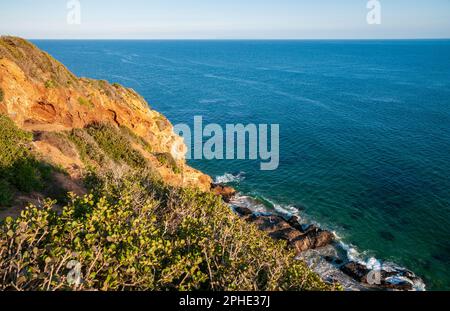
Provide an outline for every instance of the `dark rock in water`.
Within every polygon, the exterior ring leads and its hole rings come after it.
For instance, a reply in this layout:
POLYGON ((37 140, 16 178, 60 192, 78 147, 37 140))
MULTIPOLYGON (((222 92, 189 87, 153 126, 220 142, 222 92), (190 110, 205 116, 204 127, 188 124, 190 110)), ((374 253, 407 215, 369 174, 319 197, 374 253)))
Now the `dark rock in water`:
POLYGON ((288 241, 290 246, 298 252, 300 252, 325 246, 329 244, 333 241, 334 237, 332 233, 321 229, 314 225, 309 227, 307 231, 303 231, 296 217, 291 218, 289 222, 283 219, 282 217, 273 215, 271 216, 262 216, 254 215, 247 219, 259 227, 259 229, 268 233, 272 238, 285 240, 288 241))
POLYGON ((273 215, 269 216, 258 216, 254 215, 248 220, 250 221, 258 226, 259 229, 266 232, 271 233, 282 230, 292 228, 282 217, 273 215))
POLYGON ((303 228, 301 224, 300 223, 300 218, 297 216, 292 216, 288 221, 289 224, 294 228, 302 232, 303 232, 303 228))
POLYGON ((388 282, 383 280, 381 283, 380 287, 384 288, 385 289, 399 290, 404 291, 409 291, 413 289, 413 285, 409 282, 405 281, 401 281, 393 283, 388 282))
POLYGON ((350 262, 340 267, 341 271, 359 282, 367 284, 367 275, 368 275, 370 271, 365 265, 355 262, 350 262))
POLYGON ((253 214, 252 210, 249 209, 249 208, 241 206, 236 206, 234 207, 235 213, 236 211, 239 215, 244 216, 248 216, 253 214))
POLYGON ((405 280, 400 279, 397 277, 405 277, 412 280, 417 278, 410 272, 406 270, 402 271, 384 271, 386 270, 379 271, 378 280, 375 279, 370 281, 371 275, 370 276, 371 270, 364 265, 356 262, 351 261, 340 267, 341 271, 359 282, 363 284, 369 285, 374 288, 389 290, 413 290, 413 284, 405 280))
POLYGON ((312 224, 302 235, 295 239, 290 241, 291 246, 295 248, 299 253, 310 249, 314 249, 322 247, 328 245, 332 243, 334 239, 334 235, 329 231, 323 230, 312 224))
POLYGON ((272 238, 277 239, 279 239, 289 241, 293 240, 299 237, 301 234, 299 231, 293 228, 286 228, 281 230, 275 231, 269 234, 272 238))
POLYGON ((388 241, 393 241, 395 240, 395 236, 391 233, 387 231, 380 231, 379 233, 382 238, 388 241))
POLYGON ((334 262, 336 258, 331 256, 323 256, 324 259, 328 262, 332 263, 334 262))
POLYGON ((236 195, 236 191, 234 188, 226 186, 216 185, 213 184, 212 187, 212 191, 215 195, 220 196, 221 196, 226 203, 229 203, 232 198, 236 195))
POLYGON ((328 262, 339 266, 343 264, 345 262, 341 259, 336 257, 330 256, 324 256, 323 258, 328 262))

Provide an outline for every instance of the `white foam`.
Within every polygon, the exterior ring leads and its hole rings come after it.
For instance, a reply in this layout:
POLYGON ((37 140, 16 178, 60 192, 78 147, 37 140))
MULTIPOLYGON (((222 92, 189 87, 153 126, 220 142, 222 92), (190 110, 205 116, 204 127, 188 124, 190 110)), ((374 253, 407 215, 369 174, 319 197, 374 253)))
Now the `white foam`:
POLYGON ((268 211, 265 205, 261 203, 256 201, 254 198, 247 196, 239 195, 235 195, 230 201, 230 203, 232 207, 236 207, 236 206, 249 208, 252 212, 259 214, 263 214, 268 213, 268 211))
POLYGON ((237 174, 225 173, 224 175, 218 176, 214 179, 214 183, 218 184, 222 184, 235 183, 242 181, 245 177, 244 176, 245 172, 241 172, 237 174))

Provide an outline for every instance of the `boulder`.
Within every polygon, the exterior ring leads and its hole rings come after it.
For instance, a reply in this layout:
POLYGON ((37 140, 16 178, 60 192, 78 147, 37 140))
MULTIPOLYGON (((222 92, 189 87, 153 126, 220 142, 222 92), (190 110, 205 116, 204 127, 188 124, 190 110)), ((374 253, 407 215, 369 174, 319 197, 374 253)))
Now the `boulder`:
POLYGON ((290 241, 298 238, 302 233, 297 230, 293 228, 286 228, 281 230, 275 231, 269 234, 272 238, 282 240, 290 241))
POLYGON ((408 277, 408 279, 413 279, 416 277, 411 274, 407 275, 400 271, 389 271, 381 270, 378 281, 380 283, 371 283, 369 279, 370 278, 369 273, 373 270, 371 270, 364 265, 356 262, 351 261, 340 267, 341 271, 359 282, 363 284, 369 285, 374 288, 389 290, 400 290, 404 291, 413 289, 413 284, 410 282, 397 277, 408 277))
POLYGON ((383 280, 380 286, 385 289, 389 289, 401 291, 409 291, 413 290, 413 285, 409 282, 403 280, 398 282, 393 283, 383 280))
POLYGON ((320 248, 332 243, 334 239, 334 235, 329 231, 323 230, 314 225, 312 225, 301 235, 297 238, 290 241, 291 246, 296 249, 297 252, 300 253, 307 250, 312 249, 320 248))
POLYGON ((255 224, 259 229, 268 233, 273 233, 273 232, 292 228, 282 217, 274 215, 266 216, 254 215, 248 220, 251 222, 255 224))
POLYGON ((236 191, 234 188, 227 186, 216 185, 212 185, 212 191, 215 195, 220 196, 221 196, 226 203, 229 203, 230 201, 236 193, 236 191))
POLYGON ((253 211, 246 207, 240 206, 235 206, 234 208, 235 212, 239 214, 239 215, 244 217, 245 216, 249 216, 253 214, 253 211))
POLYGON ((297 216, 293 216, 289 218, 288 223, 294 228, 302 232, 303 232, 303 228, 301 224, 300 223, 300 218, 297 216))
POLYGON ((288 221, 284 220, 282 217, 273 215, 267 216, 254 215, 247 219, 259 227, 259 229, 268 233, 272 238, 284 240, 288 241, 290 246, 300 252, 325 246, 331 243, 334 237, 332 233, 321 229, 316 226, 312 225, 305 231, 303 231, 297 217, 293 217, 288 221))
POLYGON ((324 256, 323 258, 328 262, 335 265, 339 266, 343 264, 344 262, 343 260, 337 257, 329 256, 324 256))
POLYGON ((343 272, 354 279, 361 283, 367 284, 367 275, 368 275, 370 271, 365 265, 355 262, 351 261, 344 265, 340 268, 342 272, 343 272))

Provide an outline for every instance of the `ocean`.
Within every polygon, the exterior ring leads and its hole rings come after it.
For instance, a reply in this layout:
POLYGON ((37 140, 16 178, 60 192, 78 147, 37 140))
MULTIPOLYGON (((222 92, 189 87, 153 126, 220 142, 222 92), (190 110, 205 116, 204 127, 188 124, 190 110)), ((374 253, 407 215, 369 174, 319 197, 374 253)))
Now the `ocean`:
POLYGON ((362 260, 369 262, 375 258, 409 268, 423 279, 428 290, 450 290, 450 126, 450 40, 351 41, 35 41, 36 44, 62 62, 77 75, 119 83, 134 89, 145 97, 151 107, 166 115, 172 123, 192 124, 194 116, 202 116, 205 123, 280 124, 280 165, 276 171, 260 171, 259 161, 241 160, 190 160, 190 164, 223 182, 229 182, 244 194, 258 198, 270 208, 295 213, 336 233, 342 243, 362 260))

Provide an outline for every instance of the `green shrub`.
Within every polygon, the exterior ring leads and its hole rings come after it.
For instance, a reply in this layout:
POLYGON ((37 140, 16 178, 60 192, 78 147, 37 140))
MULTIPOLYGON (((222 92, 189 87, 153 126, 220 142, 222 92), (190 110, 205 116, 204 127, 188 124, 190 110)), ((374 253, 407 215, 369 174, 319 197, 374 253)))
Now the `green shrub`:
POLYGON ((294 261, 294 254, 286 249, 284 244, 273 240, 255 227, 238 218, 216 196, 187 189, 174 189, 152 180, 135 175, 114 179, 99 176, 93 184, 93 194, 82 197, 71 196, 70 202, 59 214, 54 208, 54 202, 47 201, 42 208, 31 206, 24 211, 17 220, 7 219, 0 229, 0 290, 212 290, 328 290, 334 287, 325 284, 300 261, 294 261), (81 264, 82 283, 78 286, 69 283, 68 277, 70 270, 66 267, 73 260, 81 264))
POLYGON ((31 153, 27 147, 32 140, 32 134, 24 131, 18 128, 11 119, 4 115, 0 115, 0 205, 5 206, 10 205, 12 198, 12 188, 25 192, 30 192, 43 189, 51 178, 52 167, 37 160, 31 153))
POLYGON ((6 180, 2 179, 0 179, 0 207, 4 207, 9 206, 12 202, 13 197, 12 190, 10 185, 6 180))
POLYGON ((133 168, 143 168, 147 167, 147 161, 140 152, 136 150, 132 147, 129 139, 114 126, 106 124, 93 124, 87 128, 88 134, 92 136, 103 152, 116 162, 129 164, 128 165, 133 168))
POLYGON ((68 135, 69 138, 76 146, 82 161, 89 166, 93 165, 104 165, 106 162, 106 156, 92 137, 88 134, 86 130, 82 129, 73 129, 68 135))
POLYGON ((42 190, 43 186, 42 180, 44 179, 40 174, 40 169, 35 160, 24 158, 26 159, 21 159, 14 163, 12 170, 12 174, 11 183, 19 190, 25 192, 30 192, 34 190, 42 190))
POLYGON ((25 157, 29 156, 29 152, 27 148, 27 144, 31 142, 32 138, 32 134, 19 129, 10 118, 4 115, 0 114, 0 168, 9 167, 17 160, 25 157))
POLYGON ((143 138, 140 136, 139 136, 129 129, 128 127, 124 126, 120 126, 120 128, 123 134, 129 138, 129 139, 135 143, 139 144, 144 150, 150 153, 152 153, 152 148, 148 142, 143 138))
POLYGON ((0 88, 0 101, 1 103, 4 99, 4 92, 2 88, 0 88))
POLYGON ((171 154, 169 153, 156 153, 158 154, 154 154, 160 163, 165 166, 173 170, 173 172, 177 174, 181 173, 181 169, 178 166, 175 160, 171 154))
POLYGON ((54 88, 56 87, 56 83, 52 80, 48 80, 45 82, 45 86, 47 89, 54 88))
POLYGON ((78 98, 78 103, 82 106, 84 106, 90 109, 94 108, 94 106, 92 102, 88 99, 81 97, 78 98))

